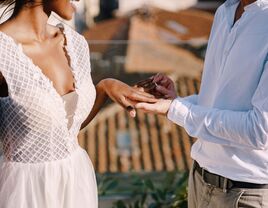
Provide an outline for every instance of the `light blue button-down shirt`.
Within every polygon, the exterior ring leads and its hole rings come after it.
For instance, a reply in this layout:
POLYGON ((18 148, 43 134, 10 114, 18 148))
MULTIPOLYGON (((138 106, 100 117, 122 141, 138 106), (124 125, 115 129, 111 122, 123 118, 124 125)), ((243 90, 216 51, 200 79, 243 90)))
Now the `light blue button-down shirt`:
POLYGON ((173 101, 168 112, 168 118, 179 125, 183 126, 190 135, 198 138, 197 142, 193 145, 191 153, 193 159, 197 160, 201 166, 212 172, 234 180, 268 184, 268 61, 268 0, 259 0, 245 7, 245 11, 240 19, 234 25, 235 12, 240 0, 227 0, 217 11, 215 17, 210 38, 209 40, 201 86, 199 95, 195 95, 184 98, 178 98, 173 101))

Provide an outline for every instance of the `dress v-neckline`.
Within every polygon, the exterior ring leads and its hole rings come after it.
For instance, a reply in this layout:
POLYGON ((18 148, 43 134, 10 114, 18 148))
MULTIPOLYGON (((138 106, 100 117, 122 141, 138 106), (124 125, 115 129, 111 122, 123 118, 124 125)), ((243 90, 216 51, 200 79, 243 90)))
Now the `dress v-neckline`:
MULTIPOLYGON (((61 98, 61 97, 69 93, 68 91, 66 94, 62 95, 60 94, 54 86, 54 85, 53 81, 46 76, 43 72, 43 71, 39 66, 35 64, 31 58, 24 52, 23 47, 21 43, 16 43, 19 48, 20 51, 30 64, 33 65, 40 75, 41 76, 48 82, 50 83, 52 89, 57 95, 57 96, 61 98)), ((68 46, 64 45, 65 51, 66 51, 66 55, 69 57, 70 61, 69 67, 73 77, 73 81, 74 87, 75 88, 72 92, 77 92, 77 80, 75 76, 75 72, 74 74, 73 69, 71 62, 71 57, 67 49, 65 48, 68 46)))
MULTIPOLYGON (((33 61, 23 50, 22 44, 17 42, 13 37, 9 35, 2 31, 0 31, 0 33, 13 43, 17 48, 19 52, 23 55, 27 62, 31 64, 36 70, 46 83, 48 83, 50 89, 58 100, 60 101, 63 112, 64 119, 66 126, 67 131, 70 136, 70 130, 72 129, 73 125, 72 125, 69 130, 67 126, 68 122, 66 118, 67 113, 65 109, 65 102, 54 86, 52 81, 45 75, 40 67, 33 62, 33 61)), ((63 27, 62 32, 66 41, 66 44, 64 44, 65 53, 69 58, 69 66, 74 79, 75 90, 71 92, 76 92, 78 96, 78 101, 79 103, 78 83, 77 79, 76 74, 74 71, 74 67, 72 61, 72 54, 71 56, 70 51, 68 48, 70 43, 69 42, 68 35, 67 35, 65 27, 63 27)), ((73 124, 75 121, 77 110, 79 108, 76 108, 73 119, 75 119, 74 120, 73 124)), ((78 107, 78 102, 77 105, 78 107)))
MULTIPOLYGON (((60 94, 54 86, 54 84, 52 80, 45 75, 41 67, 35 64, 32 58, 30 57, 24 52, 22 44, 16 41, 13 37, 9 35, 4 32, 0 31, 0 33, 1 33, 12 41, 19 49, 19 50, 22 54, 27 60, 29 62, 37 69, 43 78, 45 78, 48 82, 52 84, 52 89, 53 87, 59 97, 60 97, 64 96, 60 94)), ((61 27, 56 26, 62 33, 64 37, 64 43, 63 48, 68 64, 68 66, 72 75, 73 79, 74 89, 75 87, 74 91, 76 91, 77 81, 75 77, 75 75, 73 71, 71 55, 69 52, 68 48, 67 48, 69 44, 69 40, 67 38, 66 32, 64 27, 60 28, 61 27)), ((67 94, 70 92, 66 92, 68 93, 64 93, 67 94)))

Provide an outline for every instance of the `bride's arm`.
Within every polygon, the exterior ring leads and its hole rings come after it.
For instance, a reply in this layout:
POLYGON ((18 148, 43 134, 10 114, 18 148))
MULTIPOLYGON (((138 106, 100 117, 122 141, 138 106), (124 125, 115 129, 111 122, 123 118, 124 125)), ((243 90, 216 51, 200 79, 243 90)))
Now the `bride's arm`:
POLYGON ((90 113, 86 119, 82 124, 80 129, 82 129, 87 126, 100 110, 106 101, 107 101, 108 97, 104 89, 103 82, 102 80, 101 82, 97 84, 96 89, 96 99, 93 107, 90 113))
POLYGON ((129 86, 126 84, 118 80, 112 79, 104 79, 97 84, 96 89, 96 94, 97 92, 95 103, 93 107, 91 112, 85 121, 82 123, 81 128, 82 129, 87 126, 100 110, 109 97, 111 99, 115 102, 119 104, 124 108, 127 110, 130 115, 130 116, 135 117, 136 113, 136 109, 135 111, 134 106, 137 102, 146 102, 153 103, 157 101, 153 96, 149 94, 129 86))

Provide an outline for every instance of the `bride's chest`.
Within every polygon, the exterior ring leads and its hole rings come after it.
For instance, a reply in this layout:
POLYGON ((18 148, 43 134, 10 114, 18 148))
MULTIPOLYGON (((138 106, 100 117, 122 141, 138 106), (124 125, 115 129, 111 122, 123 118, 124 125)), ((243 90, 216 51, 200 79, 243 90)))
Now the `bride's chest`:
POLYGON ((71 59, 64 46, 60 44, 49 44, 41 45, 25 45, 21 46, 22 51, 25 59, 30 59, 31 62, 40 69, 40 72, 50 80, 53 84, 53 86, 58 93, 58 94, 63 95, 68 93, 74 90, 75 84, 73 73, 72 75, 71 59))
MULTIPOLYGON (((7 108, 11 107, 13 109, 8 109, 10 113, 11 111, 19 113, 23 109, 25 120, 30 120, 38 118, 48 120, 53 120, 58 125, 64 124, 63 120, 66 118, 66 114, 63 100, 61 96, 54 87, 52 81, 47 78, 40 70, 39 68, 29 61, 20 60, 13 64, 7 64, 5 68, 7 82, 8 86, 9 96, 4 101, 7 108)), ((77 65, 73 71, 76 82, 76 89, 78 96, 78 98, 75 123, 79 123, 83 122, 90 112, 95 102, 96 92, 89 72, 84 70, 81 66, 77 65)))

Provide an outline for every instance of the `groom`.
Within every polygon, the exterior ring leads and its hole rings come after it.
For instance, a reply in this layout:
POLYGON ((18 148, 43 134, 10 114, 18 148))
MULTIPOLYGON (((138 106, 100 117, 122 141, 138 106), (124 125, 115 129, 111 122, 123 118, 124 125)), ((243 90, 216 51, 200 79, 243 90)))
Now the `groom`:
POLYGON ((156 86, 153 94, 161 94, 165 99, 159 99, 156 104, 138 103, 135 107, 150 112, 166 115, 168 119, 185 128, 189 135, 197 138, 197 142, 192 146, 191 155, 194 160, 189 179, 189 189, 188 202, 189 208, 222 208, 237 207, 268 208, 268 84, 268 0, 227 0, 223 5, 219 7, 216 13, 208 45, 200 91, 199 95, 193 95, 183 98, 176 96, 173 82, 166 76, 159 74, 151 78, 151 82, 156 86))

